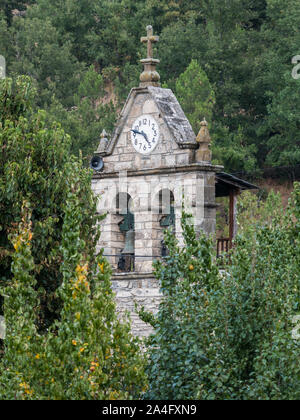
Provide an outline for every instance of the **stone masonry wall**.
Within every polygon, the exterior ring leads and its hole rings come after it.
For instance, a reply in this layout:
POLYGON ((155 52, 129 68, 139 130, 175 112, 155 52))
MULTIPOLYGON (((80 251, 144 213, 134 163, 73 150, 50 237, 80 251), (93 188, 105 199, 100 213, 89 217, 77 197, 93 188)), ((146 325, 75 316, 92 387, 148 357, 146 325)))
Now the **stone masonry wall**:
POLYGON ((158 309, 159 303, 161 298, 160 294, 158 281, 152 276, 149 275, 139 276, 129 273, 128 274, 114 275, 112 282, 112 287, 116 295, 117 310, 120 318, 125 318, 125 313, 129 312, 132 323, 132 331, 134 335, 141 337, 147 337, 152 331, 152 327, 140 320, 140 319, 135 310, 135 302, 139 308, 144 306, 146 310, 156 313, 158 309))
POLYGON ((129 111, 122 131, 119 136, 116 144, 111 155, 104 157, 104 174, 115 171, 134 170, 132 169, 141 170, 151 168, 156 168, 164 166, 173 166, 192 163, 194 156, 194 150, 185 149, 180 149, 172 137, 172 135, 166 124, 164 119, 154 101, 151 97, 149 93, 139 93, 136 97, 134 103, 129 111), (155 118, 159 125, 160 129, 160 140, 156 148, 152 151, 150 155, 142 155, 136 152, 131 143, 131 132, 132 126, 137 117, 143 114, 150 115, 155 118))
MULTIPOLYGON (((127 190, 132 199, 132 209, 135 219, 135 273, 114 273, 112 284, 116 295, 117 307, 121 317, 125 311, 129 311, 132 319, 132 329, 134 334, 141 336, 147 336, 151 331, 151 327, 143 323, 135 312, 135 303, 155 313, 158 309, 160 298, 158 281, 153 277, 152 270, 153 261, 161 255, 160 241, 163 236, 163 229, 158 222, 162 216, 157 211, 157 197, 161 189, 171 189, 174 196, 175 218, 175 234, 182 245, 181 213, 182 195, 181 187, 186 183, 192 188, 188 198, 190 209, 194 216, 196 230, 203 230, 209 233, 213 233, 215 229, 215 194, 214 185, 215 181, 213 172, 201 170, 192 172, 180 172, 180 167, 177 167, 178 172, 171 174, 160 173, 141 176, 129 176, 127 180, 127 190), (153 183, 153 192, 144 186, 153 183)), ((93 180, 93 189, 96 195, 99 195, 99 211, 101 211, 101 202, 108 204, 108 215, 102 222, 102 233, 98 246, 98 250, 104 246, 104 255, 107 255, 112 266, 116 271, 118 258, 124 246, 124 236, 120 232, 118 224, 122 217, 115 214, 116 210, 110 206, 115 204, 114 195, 118 192, 112 188, 111 179, 93 180)))
POLYGON ((181 245, 183 242, 181 224, 182 200, 184 192, 186 210, 193 214, 196 230, 203 230, 208 233, 213 233, 215 229, 215 168, 207 162, 195 163, 195 137, 176 99, 167 89, 133 90, 126 103, 107 153, 103 155, 104 167, 102 172, 93 176, 92 189, 99 199, 97 212, 108 215, 101 223, 101 237, 97 249, 104 248, 104 253, 112 265, 114 272, 112 283, 115 292, 119 316, 123 317, 126 311, 130 312, 133 333, 142 337, 150 334, 151 328, 140 320, 135 311, 135 303, 154 313, 158 310, 160 298, 159 285, 153 274, 152 261, 161 257, 161 242, 163 235, 163 228, 159 225, 162 214, 158 199, 160 190, 170 190, 174 198, 175 222, 175 233, 181 245), (119 273, 117 269, 118 258, 125 246, 125 234, 120 232, 119 224, 122 219, 116 207, 116 197, 120 192, 130 196, 130 211, 134 214, 135 236, 135 273, 119 273), (142 155, 136 152, 131 143, 131 131, 134 121, 142 114, 150 115, 159 123, 160 137, 158 145, 149 155, 142 155))
MULTIPOLYGON (((98 207, 99 213, 107 213, 106 217, 101 223, 101 235, 99 247, 103 247, 112 264, 116 268, 116 258, 112 257, 121 253, 125 243, 125 236, 120 231, 118 224, 123 218, 117 214, 115 205, 118 192, 124 192, 132 198, 130 211, 134 214, 135 222, 135 249, 137 256, 154 257, 158 255, 163 229, 159 223, 161 216, 157 204, 157 198, 161 190, 168 190, 173 192, 176 223, 175 230, 177 238, 181 241, 181 228, 182 194, 185 194, 185 209, 194 215, 196 231, 202 229, 208 233, 213 233, 215 229, 214 173, 207 171, 181 172, 179 166, 177 172, 168 174, 162 173, 151 174, 142 176, 128 176, 126 185, 119 184, 118 178, 105 178, 93 181, 92 187, 95 194, 99 196, 98 207)), ((136 272, 152 272, 152 259, 141 260, 136 258, 136 272)))

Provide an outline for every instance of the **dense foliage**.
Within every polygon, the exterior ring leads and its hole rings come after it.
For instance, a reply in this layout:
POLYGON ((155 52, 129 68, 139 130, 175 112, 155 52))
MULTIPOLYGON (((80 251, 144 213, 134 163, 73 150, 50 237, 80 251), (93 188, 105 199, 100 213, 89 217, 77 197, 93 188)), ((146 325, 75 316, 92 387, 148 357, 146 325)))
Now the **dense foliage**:
POLYGON ((70 183, 65 206, 65 213, 60 248, 64 259, 60 267, 63 280, 57 292, 62 302, 61 318, 41 335, 36 328, 39 303, 34 273, 34 261, 31 254, 31 245, 33 237, 30 215, 26 202, 22 212, 22 221, 10 236, 14 249, 12 266, 13 280, 2 292, 5 297, 5 306, 6 334, 4 355, 0 362, 0 399, 52 399, 98 399, 131 399, 140 394, 145 384, 143 364, 138 340, 131 336, 129 323, 121 323, 117 320, 114 299, 110 282, 110 266, 100 255, 94 259, 82 254, 83 242, 80 238, 80 224, 82 216, 78 192, 80 188, 80 178, 76 174, 70 183))
POLYGON ((31 104, 34 99, 35 92, 28 77, 20 77, 13 80, 9 78, 0 81, 0 197, 0 284, 4 285, 12 279, 11 266, 13 248, 9 240, 9 231, 21 221, 21 211, 24 200, 29 202, 32 210, 32 254, 35 265, 35 274, 40 296, 43 302, 43 310, 40 314, 40 325, 42 329, 56 317, 59 310, 59 303, 55 291, 62 280, 62 276, 59 270, 63 257, 60 247, 63 221, 65 211, 64 206, 69 188, 72 172, 77 172, 82 187, 78 191, 78 198, 81 204, 82 218, 79 225, 81 237, 84 242, 83 253, 90 255, 95 246, 98 236, 95 229, 97 219, 96 212, 96 202, 91 191, 91 174, 89 170, 83 169, 81 159, 73 157, 70 152, 71 141, 59 124, 54 122, 47 125, 45 112, 39 111, 35 113, 31 113, 31 104))
POLYGON ((296 184, 294 193, 285 216, 279 204, 281 199, 272 193, 258 213, 250 215, 258 205, 250 207, 251 198, 247 198, 240 210, 242 219, 248 221, 238 235, 230 260, 231 264, 225 265, 221 271, 217 268, 211 241, 204 236, 197 237, 187 215, 183 215, 182 224, 185 247, 180 248, 172 235, 168 233, 165 240, 171 254, 155 264, 156 276, 160 279, 163 298, 158 314, 153 318, 141 310, 141 317, 151 322, 156 329, 150 343, 150 361, 148 367, 149 383, 148 398, 158 399, 300 399, 300 342, 291 336, 294 329, 293 317, 299 314, 300 304, 300 251, 299 223, 300 209, 300 185, 296 184))
POLYGON ((97 226, 96 199, 91 190, 91 171, 83 168, 82 161, 70 154, 70 139, 57 123, 47 126, 44 112, 31 113, 30 102, 34 95, 29 78, 5 79, 0 82, 1 137, 0 204, 1 251, 0 258, 1 281, 0 290, 4 303, 6 330, 3 354, 0 361, 0 399, 108 399, 133 398, 141 392, 145 383, 143 364, 138 340, 131 336, 129 322, 120 323, 117 319, 115 304, 110 282, 110 267, 101 254, 97 256, 95 246, 100 234, 97 226))
POLYGON ((95 149, 102 129, 112 130, 116 115, 131 87, 138 84, 138 76, 141 70, 139 59, 145 56, 145 49, 140 43, 140 37, 145 34, 145 25, 152 24, 161 41, 158 45, 155 54, 162 60, 159 69, 162 81, 172 88, 182 101, 183 107, 197 132, 198 123, 197 118, 210 120, 213 140, 214 160, 225 164, 226 170, 253 173, 268 165, 300 165, 299 148, 299 80, 292 79, 292 57, 300 54, 299 47, 300 5, 298 0, 288 0, 283 4, 281 0, 190 0, 186 1, 152 0, 88 0, 53 0, 11 1, 1 0, 0 5, 0 53, 6 57, 9 76, 13 73, 29 75, 34 78, 40 91, 35 104, 47 110, 48 118, 60 121, 72 139, 72 149, 76 154, 80 148, 85 157, 95 149), (199 107, 194 85, 198 78, 208 81, 213 108, 199 107), (194 59, 198 64, 200 73, 194 78, 184 73, 194 59), (187 92, 195 92, 187 99, 182 93, 182 76, 187 92), (86 83, 92 78, 89 90, 86 83))
MULTIPOLYGON (((6 57, 8 78, 0 82, 0 287, 7 328, 4 352, 0 362, 0 399, 97 399, 136 398, 147 389, 139 343, 129 332, 129 324, 117 321, 110 283, 110 268, 101 255, 95 256, 95 246, 100 234, 97 227, 96 202, 91 191, 91 171, 83 168, 89 155, 96 148, 101 129, 112 130, 117 115, 130 88, 138 84, 139 60, 146 53, 139 40, 149 22, 162 37, 154 53, 161 59, 160 72, 164 85, 174 89, 196 133, 203 117, 209 120, 213 143, 214 161, 224 163, 227 170, 254 173, 269 165, 299 165, 299 118, 300 112, 299 79, 292 79, 292 57, 299 54, 300 3, 296 0, 209 0, 54 0, 0 1, 0 54, 6 57)), ((187 215, 183 213, 182 224, 185 247, 181 248, 171 233, 165 236, 170 255, 155 264, 155 273, 161 284, 163 299, 157 316, 140 312, 156 328, 149 342, 147 372, 150 383, 145 398, 164 399, 300 399, 299 340, 292 339, 293 317, 299 314, 300 230, 300 185, 296 185, 286 213, 280 206, 278 197, 271 194, 265 204, 257 204, 250 194, 240 205, 240 231, 228 263, 220 272, 210 238, 196 235, 187 215)))

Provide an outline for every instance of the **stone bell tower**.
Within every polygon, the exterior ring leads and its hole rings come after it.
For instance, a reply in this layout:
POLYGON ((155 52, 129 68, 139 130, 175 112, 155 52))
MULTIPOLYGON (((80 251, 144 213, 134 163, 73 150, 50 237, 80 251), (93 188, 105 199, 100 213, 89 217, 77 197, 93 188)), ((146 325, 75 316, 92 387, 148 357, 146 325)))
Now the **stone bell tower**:
POLYGON ((202 122, 200 133, 196 136, 180 105, 171 90, 160 87, 160 77, 156 69, 159 60, 153 58, 153 44, 159 41, 159 37, 153 35, 153 27, 147 26, 147 36, 140 41, 147 44, 147 58, 141 61, 145 70, 141 73, 139 86, 131 90, 111 137, 103 132, 92 165, 95 169, 92 184, 93 191, 99 198, 98 212, 108 214, 102 223, 102 232, 99 248, 104 248, 104 253, 112 264, 114 275, 112 281, 116 294, 119 310, 129 310, 132 314, 134 334, 147 335, 149 331, 134 312, 135 301, 149 310, 156 311, 159 301, 159 285, 152 272, 153 261, 166 255, 167 251, 163 239, 164 228, 169 227, 181 242, 181 210, 183 195, 186 207, 193 215, 196 229, 211 233, 215 230, 216 213, 215 196, 215 173, 222 168, 211 165, 210 140, 206 121, 202 122))

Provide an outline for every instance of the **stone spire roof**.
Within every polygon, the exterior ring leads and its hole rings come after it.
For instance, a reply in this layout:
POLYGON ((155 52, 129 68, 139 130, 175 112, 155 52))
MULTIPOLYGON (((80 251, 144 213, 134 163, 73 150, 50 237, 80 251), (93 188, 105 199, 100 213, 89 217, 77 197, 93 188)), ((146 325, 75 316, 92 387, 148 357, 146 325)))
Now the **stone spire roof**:
POLYGON ((115 128, 114 132, 102 156, 109 155, 113 152, 114 147, 118 140, 120 134, 124 127, 131 109, 137 97, 141 93, 148 93, 150 98, 152 98, 161 114, 162 117, 166 125, 169 129, 175 142, 176 142, 181 149, 197 149, 198 145, 195 134, 178 101, 173 93, 170 89, 166 89, 150 85, 150 86, 143 88, 133 88, 130 93, 125 104, 115 128))

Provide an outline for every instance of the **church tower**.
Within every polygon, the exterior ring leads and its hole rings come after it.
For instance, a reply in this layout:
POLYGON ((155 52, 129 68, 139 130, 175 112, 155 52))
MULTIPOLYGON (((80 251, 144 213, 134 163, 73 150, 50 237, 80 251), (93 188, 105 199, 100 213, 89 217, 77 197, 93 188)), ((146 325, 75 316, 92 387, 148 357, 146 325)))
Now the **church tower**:
POLYGON ((159 286, 152 273, 152 264, 155 259, 162 258, 168 251, 163 242, 163 232, 168 226, 181 242, 181 212, 183 196, 187 210, 193 214, 196 230, 204 230, 207 234, 214 233, 216 220, 215 189, 215 174, 222 169, 211 164, 210 139, 206 121, 201 122, 201 129, 197 137, 176 98, 170 89, 161 88, 159 75, 155 67, 160 63, 158 59, 153 58, 153 44, 159 41, 159 36, 154 36, 152 26, 147 26, 147 37, 142 37, 140 41, 147 44, 147 58, 141 60, 145 70, 140 74, 140 86, 131 90, 111 138, 103 131, 98 149, 92 161, 94 172, 92 184, 93 191, 99 198, 98 212, 108 214, 102 223, 102 233, 98 248, 104 248, 104 252, 113 267, 114 273, 112 280, 116 293, 119 310, 129 310, 132 314, 134 333, 145 336, 148 332, 143 324, 134 313, 134 302, 144 306, 149 310, 155 311, 159 301, 159 286))

